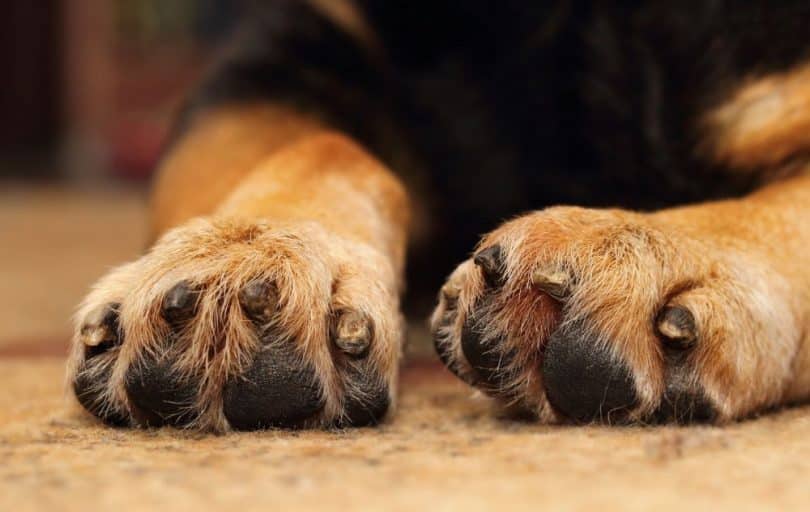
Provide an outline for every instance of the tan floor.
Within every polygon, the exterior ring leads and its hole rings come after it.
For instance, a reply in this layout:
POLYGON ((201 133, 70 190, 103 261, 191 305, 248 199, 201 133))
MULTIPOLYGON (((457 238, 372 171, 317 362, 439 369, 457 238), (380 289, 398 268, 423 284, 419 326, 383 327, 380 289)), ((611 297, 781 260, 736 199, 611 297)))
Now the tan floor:
POLYGON ((707 510, 810 510, 810 409, 796 409, 726 428, 550 428, 493 419, 485 402, 470 400, 470 393, 440 369, 416 367, 406 371, 400 411, 391 423, 375 430, 297 433, 279 432, 203 436, 167 430, 145 432, 107 429, 65 410, 60 387, 62 361, 16 359, 0 363, 0 511, 45 510, 241 510, 391 510, 395 511, 488 510, 586 510, 615 509, 664 512, 707 510))
POLYGON ((145 210, 140 191, 128 189, 93 188, 89 189, 67 189, 60 187, 32 187, 0 182, 0 348, 16 347, 23 348, 32 343, 40 343, 44 340, 64 345, 70 331, 70 319, 75 307, 93 281, 112 265, 121 263, 137 255, 145 243, 145 210))
POLYGON ((434 364, 412 363, 405 369, 398 415, 381 429, 340 432, 270 432, 216 437, 172 431, 133 431, 105 429, 67 405, 62 384, 64 360, 46 354, 62 354, 68 333, 68 315, 87 287, 108 266, 137 254, 143 239, 142 206, 134 192, 86 192, 3 187, 0 198, 0 511, 51 510, 288 510, 464 510, 584 510, 615 509, 657 511, 735 510, 810 510, 810 407, 798 408, 724 428, 551 428, 494 419, 485 400, 471 398, 471 392, 434 364))

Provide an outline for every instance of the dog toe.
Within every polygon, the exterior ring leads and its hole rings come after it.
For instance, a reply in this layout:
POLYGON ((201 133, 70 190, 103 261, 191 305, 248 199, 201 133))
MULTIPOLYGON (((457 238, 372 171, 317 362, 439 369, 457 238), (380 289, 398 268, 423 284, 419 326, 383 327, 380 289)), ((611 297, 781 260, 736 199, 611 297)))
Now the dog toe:
POLYGON ((230 221, 217 222, 202 220, 168 233, 146 256, 107 275, 89 295, 75 337, 70 369, 75 395, 84 409, 108 423, 144 427, 170 426, 214 431, 373 425, 381 421, 391 406, 401 338, 396 287, 383 258, 365 247, 327 234, 314 225, 292 226, 280 232, 263 225, 246 226, 230 221), (251 237, 236 236, 249 230, 251 237))

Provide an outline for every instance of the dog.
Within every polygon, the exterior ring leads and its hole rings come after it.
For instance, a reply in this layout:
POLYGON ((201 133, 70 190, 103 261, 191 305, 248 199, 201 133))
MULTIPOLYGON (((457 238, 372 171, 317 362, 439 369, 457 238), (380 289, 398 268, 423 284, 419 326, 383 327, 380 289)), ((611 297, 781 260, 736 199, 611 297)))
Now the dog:
POLYGON ((394 409, 404 327, 401 300, 403 290, 441 289, 430 323, 438 355, 448 369, 510 413, 547 423, 726 423, 810 398, 810 45, 806 40, 810 6, 807 2, 658 1, 600 2, 595 0, 422 2, 355 0, 268 0, 255 5, 184 107, 156 177, 151 199, 152 246, 141 258, 112 270, 97 283, 79 308, 67 376, 80 405, 107 424, 136 427, 169 425, 211 431, 377 425, 394 409))

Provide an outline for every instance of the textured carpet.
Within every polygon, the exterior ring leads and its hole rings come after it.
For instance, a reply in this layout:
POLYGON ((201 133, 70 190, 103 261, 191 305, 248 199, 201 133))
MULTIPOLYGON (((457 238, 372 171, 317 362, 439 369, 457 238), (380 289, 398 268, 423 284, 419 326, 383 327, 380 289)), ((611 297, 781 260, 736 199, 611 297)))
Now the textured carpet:
MULTIPOLYGON (((88 190, 0 185, 0 511, 51 510, 109 511, 158 510, 283 510, 320 511, 354 509, 416 512, 450 510, 581 510, 618 509, 662 512, 708 510, 810 510, 810 408, 794 409, 724 428, 550 428, 495 419, 486 404, 434 364, 411 364, 404 372, 399 412, 382 428, 335 432, 270 432, 214 437, 168 430, 134 431, 107 429, 69 407, 63 391, 63 359, 71 311, 90 285, 109 266, 133 257, 142 244, 144 215, 138 190, 88 190)), ((425 358, 424 331, 412 329, 411 360, 425 358)))
POLYGON ((62 361, 54 358, 16 358, 0 360, 0 510, 213 510, 346 510, 350 507, 368 510, 597 510, 604 507, 628 510, 807 510, 810 505, 810 408, 794 409, 724 428, 580 428, 546 427, 495 419, 484 401, 471 398, 471 393, 434 365, 412 365, 406 370, 398 415, 382 428, 327 432, 269 432, 209 436, 171 430, 133 431, 104 428, 67 406, 62 391, 62 361))

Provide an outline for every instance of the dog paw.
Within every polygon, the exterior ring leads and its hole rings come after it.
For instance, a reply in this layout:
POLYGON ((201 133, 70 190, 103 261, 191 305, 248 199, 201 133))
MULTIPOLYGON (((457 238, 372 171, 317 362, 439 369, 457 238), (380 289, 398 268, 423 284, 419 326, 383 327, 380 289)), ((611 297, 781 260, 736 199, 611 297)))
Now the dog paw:
POLYGON ((398 311, 397 279, 389 262, 378 252, 359 242, 338 237, 312 222, 274 225, 226 220, 197 220, 169 232, 141 259, 113 270, 96 285, 80 308, 69 364, 69 380, 81 406, 108 424, 123 426, 173 426, 214 431, 371 425, 381 421, 393 404, 403 324, 398 311))
POLYGON ((767 254, 729 235, 708 232, 705 222, 673 220, 664 215, 575 208, 552 208, 513 220, 484 237, 473 257, 456 268, 442 289, 431 325, 437 351, 444 364, 457 376, 514 412, 528 413, 545 422, 722 422, 748 415, 780 403, 789 384, 799 339, 797 322, 792 314, 790 285, 769 267, 767 254))

